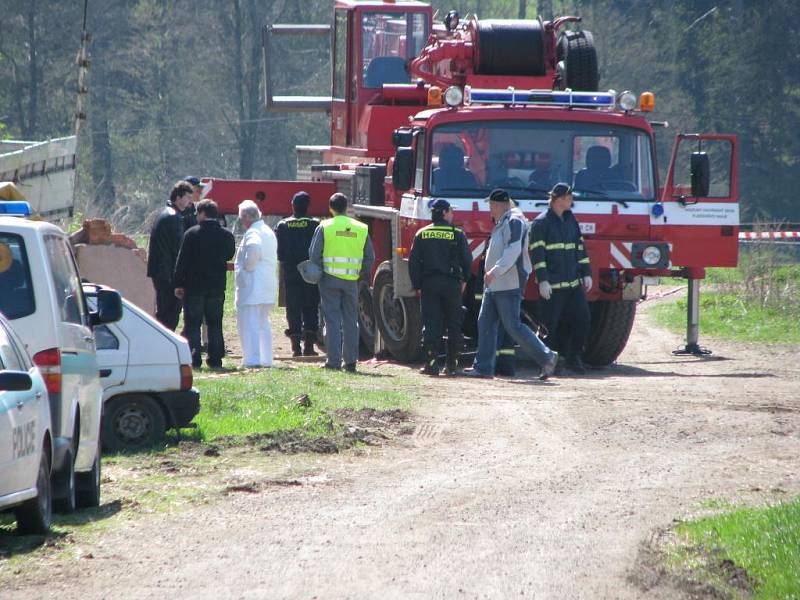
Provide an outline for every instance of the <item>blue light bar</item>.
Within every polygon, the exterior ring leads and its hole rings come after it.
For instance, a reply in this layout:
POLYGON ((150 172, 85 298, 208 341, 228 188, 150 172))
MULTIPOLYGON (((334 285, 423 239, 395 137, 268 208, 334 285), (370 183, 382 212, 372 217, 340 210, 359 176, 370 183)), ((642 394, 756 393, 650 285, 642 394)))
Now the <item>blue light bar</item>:
POLYGON ((611 92, 584 92, 541 90, 517 90, 513 88, 501 89, 482 89, 465 86, 464 102, 466 105, 475 104, 534 105, 549 105, 594 108, 615 108, 615 94, 611 92))
POLYGON ((31 215, 32 211, 30 205, 27 201, 0 201, 0 216, 19 216, 26 217, 31 215))

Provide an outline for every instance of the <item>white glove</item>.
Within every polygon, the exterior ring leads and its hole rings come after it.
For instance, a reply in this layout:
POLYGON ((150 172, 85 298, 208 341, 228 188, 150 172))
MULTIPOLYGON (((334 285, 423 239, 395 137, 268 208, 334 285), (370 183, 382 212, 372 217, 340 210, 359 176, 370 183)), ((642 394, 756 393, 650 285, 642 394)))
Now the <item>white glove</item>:
POLYGON ((552 288, 551 284, 547 281, 543 281, 539 283, 538 289, 539 289, 539 296, 545 300, 549 300, 551 296, 552 292, 552 288))
POLYGON ((582 280, 583 285, 586 292, 590 291, 592 287, 593 281, 591 276, 584 276, 582 280))

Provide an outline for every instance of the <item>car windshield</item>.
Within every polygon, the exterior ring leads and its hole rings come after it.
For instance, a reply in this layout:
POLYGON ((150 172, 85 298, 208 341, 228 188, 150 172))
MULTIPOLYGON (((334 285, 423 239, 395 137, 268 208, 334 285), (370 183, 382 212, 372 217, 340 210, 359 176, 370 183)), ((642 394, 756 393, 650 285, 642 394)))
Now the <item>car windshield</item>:
POLYGON ((579 122, 486 121, 449 123, 435 128, 431 140, 431 166, 429 176, 430 195, 468 198, 485 197, 492 188, 504 187, 517 199, 543 199, 555 183, 564 182, 573 185, 575 199, 586 198, 631 201, 653 201, 655 192, 651 142, 647 133, 631 128, 579 122))

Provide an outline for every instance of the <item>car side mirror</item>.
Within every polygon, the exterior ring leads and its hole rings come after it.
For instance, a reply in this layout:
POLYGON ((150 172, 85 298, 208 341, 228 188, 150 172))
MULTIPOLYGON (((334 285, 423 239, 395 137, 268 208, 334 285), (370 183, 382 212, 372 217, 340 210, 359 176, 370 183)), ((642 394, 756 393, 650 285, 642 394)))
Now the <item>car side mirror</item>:
POLYGON ((710 189, 710 165, 709 158, 707 153, 698 151, 691 154, 690 172, 691 174, 691 195, 696 198, 708 197, 710 189))
POLYGON ((9 370, 0 372, 0 391, 6 391, 10 392, 19 391, 27 391, 31 389, 33 385, 32 379, 28 373, 23 371, 16 371, 9 370))
POLYGON ((392 173, 392 183, 394 188, 399 191, 405 191, 411 189, 414 172, 414 154, 412 148, 408 147, 398 147, 395 155, 392 173))
POLYGON ((121 295, 116 290, 104 289, 98 289, 97 294, 97 310, 90 313, 92 326, 119 321, 122 317, 122 304, 121 295))

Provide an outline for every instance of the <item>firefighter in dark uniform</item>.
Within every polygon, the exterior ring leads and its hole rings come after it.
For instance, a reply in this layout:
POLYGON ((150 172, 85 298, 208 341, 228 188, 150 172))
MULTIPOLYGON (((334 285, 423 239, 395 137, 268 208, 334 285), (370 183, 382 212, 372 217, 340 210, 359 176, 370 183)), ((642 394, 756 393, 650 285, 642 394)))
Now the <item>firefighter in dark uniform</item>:
POLYGON ((592 286, 590 260, 587 254, 579 225, 571 210, 573 200, 571 187, 565 183, 558 183, 551 189, 548 210, 537 216, 532 222, 529 246, 533 266, 538 284, 540 299, 540 315, 549 333, 545 341, 549 347, 566 357, 566 368, 578 374, 584 374, 585 370, 580 357, 588 336, 590 324, 590 313, 586 295, 592 286))
POLYGON ((410 254, 409 267, 411 282, 414 289, 421 293, 421 308, 423 324, 423 348, 425 355, 425 365, 420 372, 430 375, 439 375, 437 355, 442 341, 443 323, 446 327, 448 339, 446 351, 446 375, 458 374, 458 362, 463 342, 462 335, 463 312, 462 295, 471 270, 472 258, 465 235, 460 229, 452 225, 453 213, 449 203, 443 199, 434 199, 429 204, 433 223, 417 231, 410 254))
POLYGON ((318 325, 319 290, 317 286, 304 282, 296 266, 309 258, 309 249, 314 232, 321 222, 317 219, 308 217, 307 213, 311 198, 308 193, 301 191, 294 195, 292 202, 293 216, 280 221, 275 229, 278 245, 277 253, 283 276, 286 298, 286 314, 289 327, 284 333, 290 338, 293 356, 317 356, 314 345, 317 341, 318 325), (301 340, 304 345, 301 349, 301 340))

